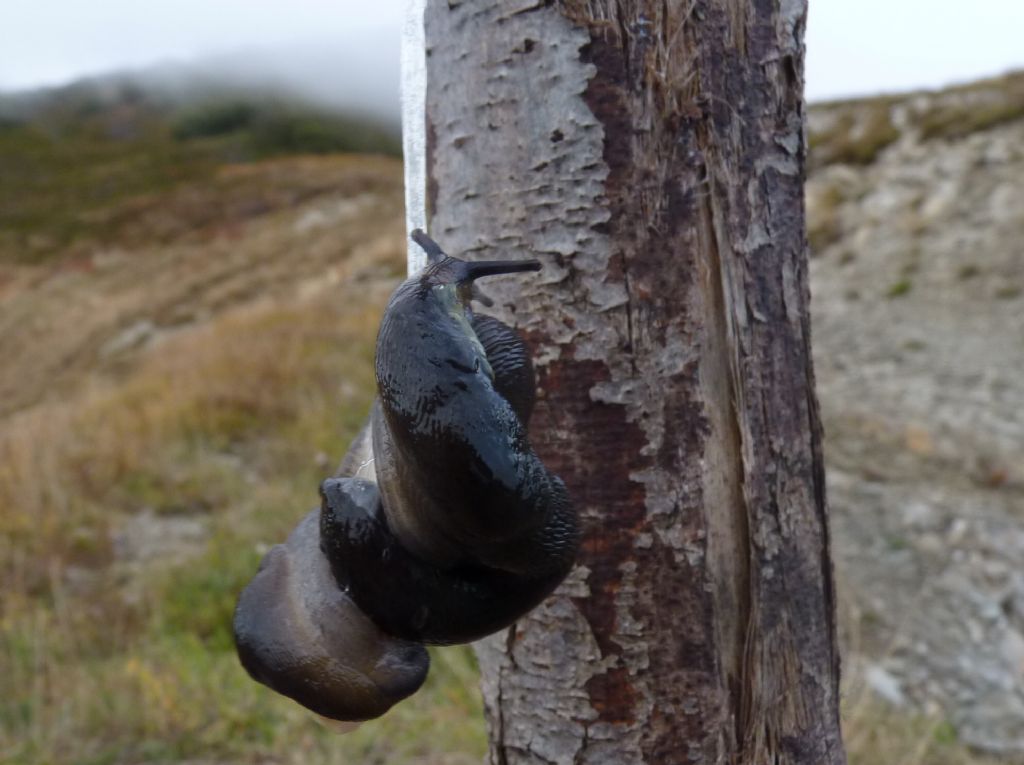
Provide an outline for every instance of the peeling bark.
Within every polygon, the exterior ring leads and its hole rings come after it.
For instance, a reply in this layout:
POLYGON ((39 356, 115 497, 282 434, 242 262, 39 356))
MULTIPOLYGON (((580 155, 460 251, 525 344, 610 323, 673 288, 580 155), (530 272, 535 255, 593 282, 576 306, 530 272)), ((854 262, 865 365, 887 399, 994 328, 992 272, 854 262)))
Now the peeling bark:
POLYGON ((452 253, 470 257, 538 256, 546 264, 540 279, 514 285, 483 284, 501 318, 519 327, 534 351, 540 393, 531 426, 533 444, 552 470, 563 477, 580 512, 585 537, 578 566, 559 592, 517 626, 478 645, 494 763, 844 763, 838 720, 838 666, 819 421, 811 367, 803 199, 804 152, 802 91, 805 0, 591 1, 427 0, 425 9, 426 81, 425 111, 426 218, 430 233, 452 253))

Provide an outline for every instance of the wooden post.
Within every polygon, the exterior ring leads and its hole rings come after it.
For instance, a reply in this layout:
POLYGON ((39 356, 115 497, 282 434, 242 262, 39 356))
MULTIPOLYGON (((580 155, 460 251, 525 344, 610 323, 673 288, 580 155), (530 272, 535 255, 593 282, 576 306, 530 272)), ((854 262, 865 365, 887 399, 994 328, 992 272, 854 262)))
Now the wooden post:
POLYGON ((838 721, 839 668, 819 420, 811 362, 804 213, 803 47, 806 0, 635 0, 628 2, 565 0, 416 0, 406 29, 406 163, 411 170, 410 215, 451 253, 466 257, 537 256, 546 264, 540 278, 484 284, 500 318, 519 327, 534 351, 539 388, 530 437, 547 464, 564 479, 580 512, 585 540, 577 568, 559 592, 515 627, 478 645, 494 763, 714 763, 831 765, 845 762, 838 721))

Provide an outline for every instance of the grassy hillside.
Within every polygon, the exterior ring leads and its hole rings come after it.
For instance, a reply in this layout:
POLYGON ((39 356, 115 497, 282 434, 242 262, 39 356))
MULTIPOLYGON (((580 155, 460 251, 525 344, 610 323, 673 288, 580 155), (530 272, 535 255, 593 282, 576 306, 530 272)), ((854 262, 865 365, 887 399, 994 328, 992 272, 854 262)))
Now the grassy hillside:
POLYGON ((393 140, 321 115, 235 102, 203 103, 173 110, 128 92, 97 104, 81 98, 40 102, 0 126, 0 354, 16 361, 0 366, 0 683, 0 761, 16 763, 259 762, 479 762, 485 744, 472 654, 466 649, 439 650, 425 691, 381 722, 339 739, 296 706, 253 683, 237 663, 230 635, 230 617, 237 595, 269 545, 281 540, 317 500, 316 487, 332 470, 368 410, 372 388, 372 344, 383 303, 404 268, 400 166, 393 159, 337 153, 338 148, 394 149, 393 140))
MULTIPOLYGON (((6 583, 0 641, 0 728, 6 761, 31 763, 173 761, 195 757, 244 762, 256 756, 279 762, 414 762, 435 750, 479 755, 482 743, 480 724, 460 724, 480 717, 471 658, 464 650, 439 653, 426 692, 383 722, 340 740, 317 726, 295 706, 254 685, 236 663, 230 635, 230 616, 236 597, 268 545, 282 538, 316 499, 315 489, 360 423, 369 403, 373 330, 388 284, 371 284, 358 290, 339 288, 298 300, 230 310, 205 325, 162 342, 115 385, 98 382, 64 402, 36 407, 13 418, 0 440, 0 522, 6 544, 0 555, 0 571, 6 583)), ((432 761, 461 762, 453 754, 432 761)))
POLYGON ((303 104, 242 93, 209 94, 191 101, 173 102, 147 94, 131 84, 113 81, 100 84, 85 83, 29 97, 0 99, 0 261, 35 262, 67 253, 69 247, 79 253, 114 243, 136 242, 139 234, 168 238, 165 230, 132 230, 130 223, 136 207, 186 182, 207 184, 224 163, 252 162, 276 156, 357 152, 398 155, 397 137, 364 120, 331 114, 303 104))
MULTIPOLYGON (((428 687, 383 719, 339 739, 296 706, 250 681, 235 659, 228 626, 235 599, 269 545, 281 540, 316 500, 316 485, 329 475, 367 411, 372 395, 372 345, 384 300, 404 271, 401 170, 395 158, 339 153, 355 149, 395 154, 395 140, 359 123, 281 103, 269 106, 229 97, 188 105, 162 103, 128 88, 101 93, 75 90, 0 106, 0 356, 0 575, 0 762, 23 763, 477 763, 486 745, 473 654, 463 647, 436 651, 428 687)), ((843 712, 852 763, 892 762, 937 765, 974 762, 942 717, 916 717, 882 707, 853 675, 843 712)), ((875 104, 858 115, 866 125, 864 145, 849 141, 845 105, 814 139, 826 162, 871 162, 892 139, 888 117, 875 104)), ((825 241, 834 236, 823 215, 810 223, 825 241)))

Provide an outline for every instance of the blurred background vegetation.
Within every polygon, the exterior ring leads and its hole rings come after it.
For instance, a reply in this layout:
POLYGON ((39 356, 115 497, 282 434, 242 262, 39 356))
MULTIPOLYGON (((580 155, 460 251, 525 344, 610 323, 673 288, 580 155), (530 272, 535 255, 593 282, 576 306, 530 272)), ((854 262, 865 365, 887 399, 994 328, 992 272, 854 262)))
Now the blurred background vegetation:
MULTIPOLYGON (((473 655, 467 647, 436 650, 427 687, 382 719, 342 738, 324 729, 300 708, 249 680, 235 658, 229 627, 235 599, 269 546, 282 539, 316 501, 316 487, 340 459, 371 403, 373 339, 386 297, 405 271, 399 143, 394 129, 277 94, 211 93, 175 100, 117 79, 5 98, 0 108, 0 452, 0 761, 15 763, 477 763, 484 757, 485 737, 473 655)), ((982 762, 964 748, 944 717, 892 710, 854 682, 847 694, 843 715, 852 763, 944 764, 982 762)), ((811 136, 817 163, 868 163, 895 138, 885 108, 867 104, 860 140, 840 126, 811 136)), ((835 241, 834 201, 810 221, 822 247, 835 241)))
MULTIPOLYGON (((146 90, 142 84, 115 78, 0 99, 0 257, 6 260, 35 261, 61 253, 74 242, 82 249, 120 240, 136 209, 126 202, 164 193, 183 182, 207 182, 224 163, 248 163, 287 155, 351 152, 399 156, 401 139, 394 127, 329 111, 283 94, 248 92, 198 92, 188 99, 146 90)), ((154 232, 138 231, 146 238, 154 232)))
POLYGON ((232 93, 169 104, 125 82, 78 86, 0 103, 0 355, 0 578, 0 761, 16 763, 259 762, 479 762, 485 747, 473 655, 467 647, 437 651, 425 690, 383 720, 342 738, 323 728, 300 708, 253 683, 237 663, 229 630, 234 601, 268 547, 283 538, 316 501, 316 486, 331 472, 367 413, 372 394, 372 345, 384 301, 404 269, 401 172, 395 131, 275 95, 232 93))

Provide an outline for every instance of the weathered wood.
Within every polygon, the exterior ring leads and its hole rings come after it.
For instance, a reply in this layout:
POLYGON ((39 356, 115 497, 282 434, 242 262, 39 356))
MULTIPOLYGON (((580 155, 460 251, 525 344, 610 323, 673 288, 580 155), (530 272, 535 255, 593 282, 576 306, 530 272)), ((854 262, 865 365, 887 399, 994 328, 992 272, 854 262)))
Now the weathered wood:
POLYGON ((610 2, 497 0, 427 0, 425 8, 426 81, 424 122, 405 129, 422 129, 426 145, 425 218, 431 234, 455 255, 497 257, 533 254, 546 263, 540 279, 484 285, 502 318, 519 326, 534 351, 540 393, 531 428, 533 443, 548 465, 565 479, 581 515, 585 538, 578 567, 556 596, 512 629, 479 645, 494 763, 843 763, 838 716, 838 660, 818 413, 811 366, 803 200, 803 34, 806 0, 707 0, 610 2))

